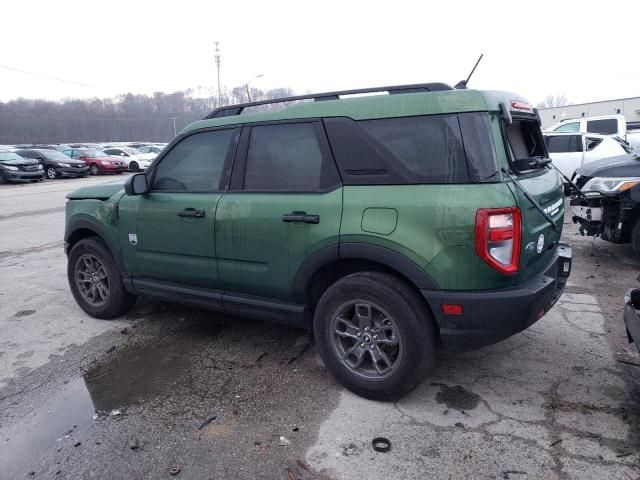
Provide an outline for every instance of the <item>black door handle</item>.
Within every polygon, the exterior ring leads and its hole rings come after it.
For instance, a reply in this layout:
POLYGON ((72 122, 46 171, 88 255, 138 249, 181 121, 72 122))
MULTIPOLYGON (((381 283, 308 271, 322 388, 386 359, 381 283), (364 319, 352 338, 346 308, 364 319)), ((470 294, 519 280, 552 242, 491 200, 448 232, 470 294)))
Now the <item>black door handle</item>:
POLYGON ((320 220, 320 215, 308 215, 304 213, 292 213, 288 214, 282 214, 282 222, 298 222, 314 224, 319 224, 320 220))
POLYGON ((187 217, 204 218, 206 214, 205 210, 200 210, 192 208, 187 208, 185 209, 177 212, 177 215, 181 217, 187 217))

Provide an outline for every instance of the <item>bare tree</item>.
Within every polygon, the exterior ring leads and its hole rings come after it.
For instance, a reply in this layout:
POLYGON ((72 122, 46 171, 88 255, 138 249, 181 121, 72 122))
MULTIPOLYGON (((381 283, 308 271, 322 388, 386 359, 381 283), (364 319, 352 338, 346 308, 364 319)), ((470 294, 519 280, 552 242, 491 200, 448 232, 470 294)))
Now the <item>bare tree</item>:
MULTIPOLYGON (((168 141, 174 136, 173 120, 178 131, 190 123, 203 117, 220 105, 215 91, 206 87, 198 87, 190 90, 171 93, 156 92, 152 95, 123 94, 111 99, 100 99, 96 98, 84 100, 70 99, 58 102, 42 100, 18 99, 0 103, 0 144, 131 141, 168 141)), ((273 99, 294 95, 290 88, 279 88, 265 91, 251 88, 251 100, 273 99)), ((246 87, 239 86, 222 93, 222 105, 247 102, 246 87)))
POLYGON ((555 95, 555 96, 551 94, 546 96, 543 100, 537 104, 537 108, 544 108, 559 107, 564 106, 569 104, 567 97, 565 93, 560 93, 555 95))

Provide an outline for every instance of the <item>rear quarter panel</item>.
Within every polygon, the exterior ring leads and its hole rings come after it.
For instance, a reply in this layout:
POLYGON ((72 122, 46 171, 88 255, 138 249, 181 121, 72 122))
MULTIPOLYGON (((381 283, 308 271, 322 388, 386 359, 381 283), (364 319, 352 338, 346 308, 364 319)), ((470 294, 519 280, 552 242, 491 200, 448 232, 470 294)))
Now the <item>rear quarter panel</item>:
POLYGON ((448 185, 418 185, 352 186, 344 187, 344 208, 340 236, 341 242, 363 242, 387 247, 409 258, 426 271, 442 290, 474 290, 506 287, 513 284, 514 278, 500 274, 489 267, 475 254, 475 217, 477 209, 515 206, 515 199, 505 183, 486 183, 482 184, 448 185), (362 230, 371 230, 362 219, 366 209, 394 209, 397 213, 397 223, 392 231, 381 229, 379 233, 362 230))

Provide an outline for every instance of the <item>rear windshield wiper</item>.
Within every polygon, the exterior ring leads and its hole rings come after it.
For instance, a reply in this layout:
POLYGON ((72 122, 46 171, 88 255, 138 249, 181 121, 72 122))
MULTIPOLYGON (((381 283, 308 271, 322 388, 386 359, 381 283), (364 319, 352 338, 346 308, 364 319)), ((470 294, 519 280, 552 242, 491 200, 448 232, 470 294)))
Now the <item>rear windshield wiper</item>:
POLYGON ((559 231, 552 219, 537 202, 519 183, 516 178, 509 174, 506 168, 502 168, 502 172, 509 178, 511 179, 514 184, 522 193, 525 197, 539 212, 548 222, 554 231, 559 231))

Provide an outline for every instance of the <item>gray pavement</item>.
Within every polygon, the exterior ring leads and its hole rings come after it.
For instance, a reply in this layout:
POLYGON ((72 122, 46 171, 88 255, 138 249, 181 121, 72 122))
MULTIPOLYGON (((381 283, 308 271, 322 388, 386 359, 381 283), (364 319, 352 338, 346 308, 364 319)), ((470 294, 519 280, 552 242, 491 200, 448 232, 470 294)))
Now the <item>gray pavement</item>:
POLYGON ((137 478, 392 479, 399 478, 592 479, 640 479, 640 367, 617 360, 640 363, 625 338, 621 315, 623 291, 637 283, 640 261, 628 248, 577 236, 575 226, 566 223, 564 236, 574 247, 574 269, 567 292, 553 310, 528 330, 494 346, 463 354, 441 353, 434 373, 410 395, 395 403, 372 402, 353 395, 335 384, 301 331, 240 318, 143 299, 127 317, 112 321, 92 320, 77 307, 67 287, 62 242, 65 194, 81 185, 116 180, 113 176, 0 187, 0 478, 137 478), (389 453, 373 452, 370 441, 377 436, 388 437, 393 444, 389 453))

